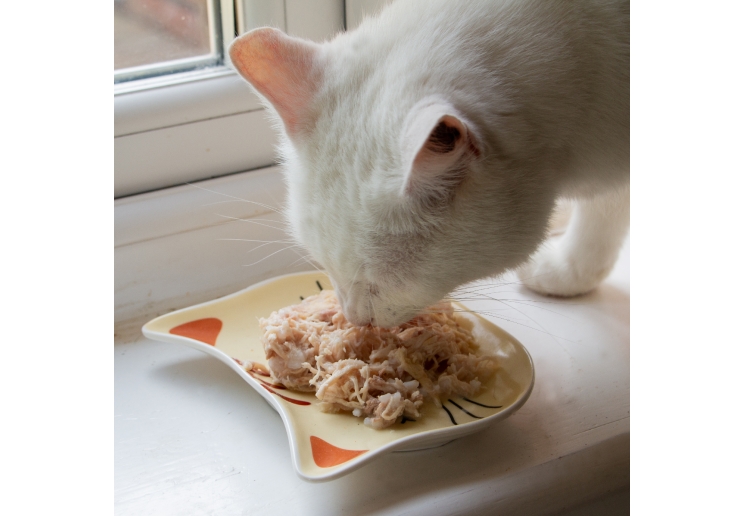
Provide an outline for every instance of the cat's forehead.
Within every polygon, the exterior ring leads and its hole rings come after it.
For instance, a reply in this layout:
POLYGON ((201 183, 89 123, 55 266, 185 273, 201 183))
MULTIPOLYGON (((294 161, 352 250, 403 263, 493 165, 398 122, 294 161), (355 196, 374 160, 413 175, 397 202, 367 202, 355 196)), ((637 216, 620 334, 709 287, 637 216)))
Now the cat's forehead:
POLYGON ((300 158, 304 166, 312 169, 310 173, 320 178, 359 182, 373 179, 375 175, 392 173, 399 174, 401 165, 398 125, 391 117, 388 108, 375 102, 374 98, 361 91, 351 92, 329 91, 326 97, 319 99, 316 123, 300 145, 300 158))

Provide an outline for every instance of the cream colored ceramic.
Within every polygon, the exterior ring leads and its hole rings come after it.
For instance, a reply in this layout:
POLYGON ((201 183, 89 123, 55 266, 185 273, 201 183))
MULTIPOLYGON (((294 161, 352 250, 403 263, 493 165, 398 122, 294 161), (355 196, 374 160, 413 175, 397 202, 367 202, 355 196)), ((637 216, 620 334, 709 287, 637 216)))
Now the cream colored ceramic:
POLYGON ((253 372, 247 373, 241 365, 247 361, 265 364, 265 356, 260 341, 258 318, 267 316, 273 311, 301 300, 331 286, 328 276, 318 271, 283 276, 268 280, 226 297, 174 312, 154 319, 143 327, 144 335, 155 340, 181 343, 208 353, 226 363, 268 401, 279 413, 287 429, 294 465, 301 478, 311 481, 324 481, 339 477, 367 463, 386 452, 416 450, 438 446, 477 431, 506 418, 524 404, 531 392, 534 381, 534 372, 531 358, 525 348, 510 335, 491 323, 479 317, 466 314, 475 324, 474 333, 482 349, 499 357, 500 367, 495 377, 480 396, 472 399, 453 397, 440 408, 428 403, 417 421, 407 420, 384 430, 376 430, 366 427, 361 419, 348 414, 327 414, 318 410, 315 395, 290 391, 253 372))

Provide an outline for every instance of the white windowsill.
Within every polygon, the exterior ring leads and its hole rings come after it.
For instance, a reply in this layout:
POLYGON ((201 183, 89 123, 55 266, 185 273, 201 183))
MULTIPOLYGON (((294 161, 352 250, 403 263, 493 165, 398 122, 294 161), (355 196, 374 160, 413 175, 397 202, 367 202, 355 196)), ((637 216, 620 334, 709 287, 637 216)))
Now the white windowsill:
POLYGON ((323 484, 308 484, 293 472, 285 431, 279 417, 255 392, 220 362, 189 348, 146 340, 139 333, 140 325, 158 314, 230 293, 262 279, 309 267, 288 250, 249 268, 242 266, 260 259, 260 253, 246 254, 252 243, 220 240, 226 238, 278 240, 286 236, 265 226, 263 220, 281 220, 271 209, 199 189, 203 188, 277 208, 285 192, 280 173, 274 168, 236 175, 123 199, 115 202, 116 333, 115 346, 115 501, 117 515, 191 513, 197 507, 205 513, 290 514, 550 514, 581 506, 570 514, 626 514, 629 467, 629 241, 610 277, 594 294, 568 301, 541 298, 515 284, 502 288, 508 299, 522 301, 511 310, 502 305, 471 303, 473 309, 489 310, 509 320, 491 319, 519 339, 533 355, 537 380, 529 402, 508 420, 477 434, 428 451, 390 454, 341 479, 323 484), (218 215, 250 219, 258 223, 231 221, 218 215))

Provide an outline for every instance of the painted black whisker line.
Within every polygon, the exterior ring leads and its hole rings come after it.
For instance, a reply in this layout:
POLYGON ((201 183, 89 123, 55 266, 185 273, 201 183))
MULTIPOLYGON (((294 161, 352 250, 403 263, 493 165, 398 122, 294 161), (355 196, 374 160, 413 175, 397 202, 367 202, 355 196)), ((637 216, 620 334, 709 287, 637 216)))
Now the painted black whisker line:
POLYGON ((467 398, 463 397, 464 400, 468 402, 482 407, 489 408, 501 408, 504 406, 493 406, 487 405, 471 400, 467 398))
POLYGON ((452 424, 457 426, 458 424, 455 420, 452 414, 447 408, 446 406, 442 405, 442 407, 447 413, 452 423, 452 424))
POLYGON ((470 412, 455 402, 451 399, 447 400, 465 413, 470 416, 477 419, 483 419, 483 416, 478 416, 470 412))
POLYGON ((318 280, 315 281, 317 282, 315 282, 318 287, 320 291, 323 291, 323 287, 322 286, 318 280))

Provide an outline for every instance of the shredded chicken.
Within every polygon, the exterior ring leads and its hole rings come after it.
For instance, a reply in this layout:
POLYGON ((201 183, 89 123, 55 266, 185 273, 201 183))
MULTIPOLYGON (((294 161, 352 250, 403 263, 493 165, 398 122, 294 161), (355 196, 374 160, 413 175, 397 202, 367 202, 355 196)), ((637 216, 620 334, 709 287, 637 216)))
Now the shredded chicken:
POLYGON ((430 308, 407 323, 394 328, 362 327, 354 326, 346 320, 333 291, 326 290, 295 305, 284 308, 259 321, 264 334, 262 340, 272 377, 290 389, 317 393, 321 409, 327 412, 349 411, 358 417, 365 417, 364 423, 376 429, 386 428, 405 417, 412 419, 421 417, 420 409, 426 398, 439 406, 442 400, 453 395, 475 396, 497 369, 496 357, 477 355, 478 349, 466 321, 455 319, 452 304, 443 302, 430 308))

